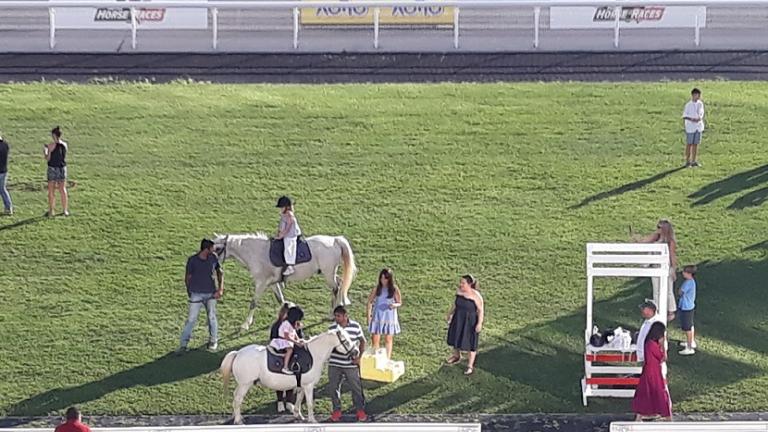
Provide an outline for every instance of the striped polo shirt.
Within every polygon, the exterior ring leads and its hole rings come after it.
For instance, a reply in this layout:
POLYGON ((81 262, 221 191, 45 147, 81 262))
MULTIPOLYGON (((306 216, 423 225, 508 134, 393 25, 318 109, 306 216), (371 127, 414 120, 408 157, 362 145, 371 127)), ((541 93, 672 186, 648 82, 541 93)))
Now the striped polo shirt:
MULTIPOLYGON (((334 349, 331 354, 330 360, 329 362, 330 366, 345 368, 357 367, 358 366, 352 363, 352 358, 334 349)), ((353 342, 359 343, 359 341, 365 341, 363 330, 359 323, 349 318, 347 326, 344 327, 353 342)), ((329 331, 341 327, 335 323, 329 327, 329 331)))

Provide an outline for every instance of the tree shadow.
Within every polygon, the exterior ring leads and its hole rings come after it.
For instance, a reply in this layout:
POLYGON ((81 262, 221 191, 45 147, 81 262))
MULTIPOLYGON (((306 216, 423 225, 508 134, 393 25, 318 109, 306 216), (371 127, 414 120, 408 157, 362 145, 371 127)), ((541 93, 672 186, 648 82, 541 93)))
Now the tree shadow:
POLYGON ((140 386, 151 386, 174 382, 194 377, 217 370, 225 353, 211 353, 205 350, 193 350, 178 358, 172 352, 145 364, 125 370, 99 380, 77 386, 55 389, 44 392, 10 406, 7 412, 7 416, 21 416, 42 415, 56 413, 70 406, 81 404, 98 399, 116 390, 140 386))
POLYGON ((768 198, 768 187, 755 190, 737 199, 730 205, 727 208, 731 210, 742 210, 749 207, 756 207, 762 205, 768 198))
POLYGON ((603 200, 611 197, 616 196, 639 189, 658 181, 676 172, 684 169, 684 167, 678 167, 657 174, 650 177, 633 182, 625 184, 616 188, 593 195, 583 199, 580 203, 572 205, 568 209, 572 210, 584 207, 594 202, 603 200))
MULTIPOLYGON (((691 206, 698 206, 708 204, 718 199, 747 190, 760 185, 768 181, 768 164, 766 164, 712 183, 689 195, 688 197, 694 200, 691 206)), ((728 208, 731 209, 739 210, 749 207, 762 205, 768 195, 768 188, 764 188, 759 190, 751 192, 735 200, 728 208)))
POLYGON ((17 221, 11 224, 0 226, 0 231, 4 231, 36 223, 41 221, 46 218, 42 216, 33 217, 17 221))
POLYGON ((768 240, 766 240, 746 247, 742 249, 743 252, 756 251, 764 250, 768 250, 768 240))
MULTIPOLYGON (((474 376, 462 376, 463 367, 442 366, 436 371, 368 402, 373 414, 391 411, 408 404, 418 404, 430 412, 456 413, 479 412, 625 412, 629 410, 629 402, 598 398, 590 399, 588 408, 582 407, 580 381, 583 376, 584 328, 584 310, 580 309, 543 323, 531 324, 481 347, 474 376)), ((670 389, 674 403, 693 400, 744 380, 763 375, 762 369, 746 361, 724 356, 714 346, 719 342, 736 345, 760 354, 768 353, 768 343, 763 312, 767 297, 760 282, 768 279, 768 268, 763 262, 737 261, 703 262, 699 265, 696 328, 702 344, 694 357, 678 356, 676 346, 682 335, 677 321, 670 322, 670 389)), ((651 294, 650 280, 630 280, 606 298, 596 291, 595 322, 602 328, 619 326, 635 330, 642 324, 638 305, 651 294)))

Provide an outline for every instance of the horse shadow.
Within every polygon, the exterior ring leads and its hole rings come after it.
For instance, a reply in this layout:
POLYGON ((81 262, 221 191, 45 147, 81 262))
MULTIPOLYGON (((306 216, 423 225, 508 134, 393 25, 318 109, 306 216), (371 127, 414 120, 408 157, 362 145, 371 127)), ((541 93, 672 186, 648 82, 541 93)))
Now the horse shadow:
MULTIPOLYGON (((598 398, 589 400, 588 408, 582 407, 580 381, 583 376, 584 328, 584 311, 580 309, 546 322, 528 325, 509 335, 486 342, 486 347, 481 346, 474 374, 470 377, 463 376, 463 367, 442 365, 434 372, 399 387, 370 401, 368 405, 373 414, 396 411, 403 406, 417 406, 424 411, 462 414, 469 412, 506 413, 540 411, 545 412, 575 412, 616 413, 629 411, 629 402, 598 398)), ((763 375, 762 369, 748 362, 723 356, 714 344, 719 342, 737 346, 759 353, 768 353, 768 323, 761 312, 764 307, 766 298, 759 281, 768 279, 768 269, 764 263, 737 261, 703 262, 699 265, 696 327, 701 345, 695 356, 683 357, 677 354, 677 343, 683 337, 676 320, 669 324, 669 367, 670 390, 674 404, 690 401, 738 382, 763 375)), ((631 280, 612 294, 595 302, 595 322, 603 329, 618 326, 633 330, 639 329, 641 322, 638 305, 651 294, 650 280, 631 280)))
MULTIPOLYGON (((730 176, 730 177, 717 181, 703 187, 699 190, 687 196, 694 200, 692 206, 706 205, 718 199, 742 192, 768 182, 768 164, 730 176)), ((768 186, 748 193, 736 199, 728 208, 732 210, 741 210, 750 207, 761 206, 768 198, 768 186)))
POLYGON ((683 167, 677 167, 634 182, 628 183, 607 191, 602 192, 585 198, 579 203, 573 205, 567 208, 572 210, 584 207, 592 203, 616 196, 639 189, 663 179, 668 176, 685 168, 683 167))
POLYGON ((181 356, 177 356, 172 353, 166 354, 152 361, 98 380, 76 386, 59 388, 47 391, 16 403, 8 408, 7 416, 34 416, 57 413, 70 406, 78 405, 98 399, 114 391, 139 386, 152 386, 169 383, 191 378, 217 370, 223 358, 226 353, 211 353, 205 350, 192 350, 181 356))

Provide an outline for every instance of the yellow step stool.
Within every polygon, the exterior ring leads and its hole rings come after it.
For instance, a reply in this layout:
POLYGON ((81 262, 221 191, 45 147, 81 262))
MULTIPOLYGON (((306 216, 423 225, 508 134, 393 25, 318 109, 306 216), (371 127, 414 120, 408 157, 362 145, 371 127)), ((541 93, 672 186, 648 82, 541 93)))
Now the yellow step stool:
POLYGON ((403 361, 392 361, 387 359, 386 353, 386 349, 379 349, 374 353, 370 350, 366 350, 361 359, 360 365, 361 369, 361 378, 367 380, 390 383, 394 382, 405 373, 405 366, 403 361))

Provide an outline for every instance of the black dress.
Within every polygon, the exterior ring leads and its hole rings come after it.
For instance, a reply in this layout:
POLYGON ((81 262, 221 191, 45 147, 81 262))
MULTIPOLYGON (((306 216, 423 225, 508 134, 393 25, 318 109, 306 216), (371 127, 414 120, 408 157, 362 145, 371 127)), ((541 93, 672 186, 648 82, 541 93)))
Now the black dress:
POLYGON ((478 321, 477 307, 474 301, 460 295, 456 295, 455 304, 455 310, 449 327, 447 341, 448 345, 461 351, 477 351, 478 343, 478 335, 476 328, 478 321))

